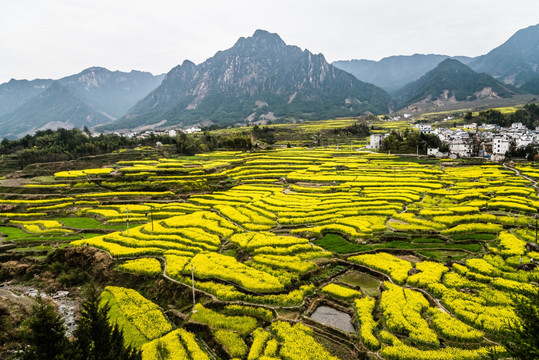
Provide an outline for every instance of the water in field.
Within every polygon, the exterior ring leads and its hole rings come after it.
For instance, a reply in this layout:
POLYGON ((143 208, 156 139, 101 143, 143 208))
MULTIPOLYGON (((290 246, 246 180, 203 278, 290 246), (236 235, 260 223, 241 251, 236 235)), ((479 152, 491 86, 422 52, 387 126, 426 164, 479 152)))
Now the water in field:
POLYGON ((327 306, 320 306, 312 313, 311 318, 316 321, 323 324, 342 330, 348 332, 354 332, 355 330, 351 322, 351 318, 348 314, 327 306))
POLYGON ((354 270, 350 270, 338 278, 339 281, 345 284, 352 286, 359 286, 362 291, 367 295, 375 297, 380 294, 379 290, 380 280, 368 274, 354 270))

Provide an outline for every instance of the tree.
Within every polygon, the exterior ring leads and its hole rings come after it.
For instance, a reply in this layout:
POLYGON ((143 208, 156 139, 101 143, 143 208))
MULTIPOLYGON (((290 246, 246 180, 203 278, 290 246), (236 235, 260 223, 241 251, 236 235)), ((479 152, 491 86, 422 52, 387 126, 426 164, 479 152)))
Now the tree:
POLYGON ((122 331, 117 325, 111 326, 108 315, 110 308, 109 304, 100 305, 100 293, 94 284, 90 284, 86 290, 85 296, 87 300, 82 304, 80 318, 77 323, 77 328, 74 334, 76 338, 75 345, 75 354, 74 359, 89 360, 137 360, 141 359, 141 355, 140 351, 134 349, 129 346, 125 346, 122 331))
POLYGON ((32 309, 32 315, 26 320, 24 324, 28 331, 25 337, 29 345, 23 352, 21 359, 26 360, 58 360, 69 359, 70 344, 66 336, 66 329, 61 315, 55 310, 54 306, 46 302, 38 295, 36 304, 32 309))
POLYGON ((517 320, 507 322, 505 327, 506 333, 502 338, 502 344, 506 349, 511 358, 523 360, 528 360, 539 359, 539 288, 536 288, 534 293, 527 297, 522 296, 513 298, 514 306, 514 311, 517 317, 517 320))
POLYGON ((271 145, 275 143, 275 128, 271 128, 267 126, 265 126, 261 128, 257 125, 254 125, 252 130, 252 134, 255 139, 265 142, 267 144, 271 145))
POLYGON ((419 152, 419 154, 426 154, 429 147, 434 148, 438 148, 441 146, 441 142, 435 134, 425 134, 407 129, 403 132, 399 132, 394 130, 383 140, 381 148, 385 151, 390 151, 393 153, 414 153, 419 152))

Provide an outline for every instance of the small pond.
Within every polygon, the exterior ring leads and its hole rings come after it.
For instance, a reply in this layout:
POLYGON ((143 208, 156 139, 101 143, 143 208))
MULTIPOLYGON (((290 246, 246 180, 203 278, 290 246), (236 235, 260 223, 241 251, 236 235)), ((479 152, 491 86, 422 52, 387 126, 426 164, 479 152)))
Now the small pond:
POLYGON ((367 295, 375 297, 380 294, 379 288, 380 280, 375 277, 365 273, 354 270, 350 270, 338 278, 339 281, 352 287, 359 286, 362 291, 367 295))
POLYGON ((340 311, 330 307, 324 306, 320 306, 312 313, 311 318, 316 321, 323 324, 342 330, 348 332, 354 332, 355 330, 351 322, 351 316, 346 313, 340 311))

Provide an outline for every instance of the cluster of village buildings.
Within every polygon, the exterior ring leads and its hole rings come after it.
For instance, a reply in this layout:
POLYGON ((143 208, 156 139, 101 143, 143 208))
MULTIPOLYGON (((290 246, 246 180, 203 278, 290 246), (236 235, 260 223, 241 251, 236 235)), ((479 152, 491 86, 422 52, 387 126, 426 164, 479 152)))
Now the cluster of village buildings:
MULTIPOLYGON (((476 123, 472 123, 455 128, 433 128, 431 124, 417 124, 416 127, 420 132, 427 134, 434 134, 440 139, 442 143, 448 145, 449 152, 443 152, 438 148, 427 148, 427 155, 432 155, 442 158, 486 157, 494 161, 503 161, 507 152, 510 148, 512 144, 517 148, 523 148, 532 143, 539 144, 539 128, 531 130, 521 123, 513 123, 510 127, 506 128, 491 124, 484 124, 479 127, 476 123)), ((384 134, 372 134, 370 138, 370 143, 367 147, 375 150, 381 148, 383 140, 389 133, 384 134)))
MULTIPOLYGON (((181 132, 188 134, 190 134, 203 131, 197 127, 193 127, 180 130, 173 130, 175 129, 159 131, 149 130, 142 132, 138 133, 134 132, 130 133, 115 133, 115 134, 129 138, 144 139, 154 135, 166 136, 175 137, 181 132)), ((99 136, 99 133, 94 133, 93 136, 99 136)))
MULTIPOLYGON (((521 123, 517 122, 506 128, 491 124, 484 124, 479 126, 475 123, 463 125, 456 128, 433 128, 431 124, 420 123, 414 126, 422 133, 437 135, 443 144, 447 144, 448 152, 443 152, 438 148, 427 148, 427 155, 432 155, 441 158, 454 158, 485 157, 495 161, 503 161, 512 144, 517 148, 523 148, 530 144, 539 144, 539 127, 534 130, 529 129, 521 123)), ((144 138, 154 135, 167 135, 174 138, 179 131, 190 134, 202 131, 197 126, 182 130, 157 131, 149 130, 142 133, 122 134, 122 136, 144 138)), ((366 147, 373 150, 379 150, 382 146, 383 139, 390 134, 375 133, 370 135, 370 142, 366 147)), ((405 118, 410 118, 410 114, 405 114, 405 118)))

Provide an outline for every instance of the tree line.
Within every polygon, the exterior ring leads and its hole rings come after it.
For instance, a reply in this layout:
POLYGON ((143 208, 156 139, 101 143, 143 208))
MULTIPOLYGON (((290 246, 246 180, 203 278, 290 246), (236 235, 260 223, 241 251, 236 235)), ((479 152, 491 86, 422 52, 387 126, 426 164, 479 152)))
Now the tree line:
POLYGON ((105 154, 124 149, 131 149, 141 146, 155 146, 158 142, 165 145, 172 145, 172 149, 175 149, 178 155, 192 155, 206 151, 212 151, 216 149, 247 150, 251 149, 252 145, 250 137, 245 135, 216 135, 206 132, 201 135, 195 135, 180 133, 174 137, 166 135, 151 134, 144 138, 130 138, 114 134, 102 134, 93 137, 87 129, 65 129, 61 128, 56 130, 41 130, 32 135, 27 135, 19 139, 11 140, 4 138, 0 143, 0 155, 10 155, 16 157, 18 163, 21 168, 34 163, 75 160, 87 156, 105 154))
POLYGON ((479 112, 477 116, 473 116, 473 112, 468 112, 464 115, 464 119, 468 122, 475 122, 479 125, 484 124, 494 124, 503 127, 510 127, 512 123, 520 122, 521 123, 530 129, 534 129, 537 126, 539 126, 539 105, 534 103, 524 105, 522 109, 519 109, 514 112, 505 114, 498 110, 494 109, 490 109, 479 112))
POLYGON ((410 154, 414 153, 423 154, 427 154, 427 148, 442 148, 442 141, 435 134, 426 134, 413 130, 407 129, 403 131, 398 131, 394 130, 382 141, 381 150, 402 154, 410 154))

